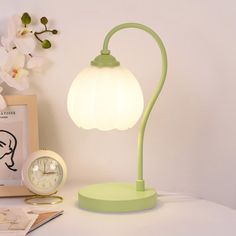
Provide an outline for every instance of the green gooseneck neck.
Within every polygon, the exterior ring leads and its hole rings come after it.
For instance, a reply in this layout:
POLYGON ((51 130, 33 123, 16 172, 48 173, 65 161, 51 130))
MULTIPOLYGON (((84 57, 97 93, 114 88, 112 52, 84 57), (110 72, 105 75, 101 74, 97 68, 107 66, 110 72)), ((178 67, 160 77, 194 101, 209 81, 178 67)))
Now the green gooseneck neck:
POLYGON ((155 40, 160 49, 162 58, 162 70, 160 79, 158 83, 142 117, 138 135, 138 165, 136 185, 136 191, 145 191, 145 185, 143 177, 143 150, 144 134, 146 126, 149 116, 156 101, 163 87, 165 80, 167 72, 167 57, 165 48, 163 43, 159 36, 150 28, 144 25, 137 23, 126 23, 117 26, 112 29, 106 36, 104 40, 103 47, 102 52, 101 50, 101 55, 96 58, 93 62, 91 62, 92 65, 101 67, 106 66, 114 67, 119 65, 119 62, 112 56, 110 54, 108 47, 109 42, 112 36, 117 32, 123 29, 131 28, 135 28, 140 29, 150 34, 155 40))

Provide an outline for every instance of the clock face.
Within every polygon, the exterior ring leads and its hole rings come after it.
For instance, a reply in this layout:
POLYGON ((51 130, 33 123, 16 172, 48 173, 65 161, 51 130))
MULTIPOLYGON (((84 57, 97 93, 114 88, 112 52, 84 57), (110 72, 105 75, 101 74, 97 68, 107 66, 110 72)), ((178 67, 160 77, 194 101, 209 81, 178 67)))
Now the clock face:
POLYGON ((67 174, 67 170, 66 165, 63 159, 56 153, 52 151, 48 150, 40 150, 31 154, 29 158, 25 162, 22 171, 22 178, 25 185, 29 190, 36 194, 41 195, 50 195, 56 192, 65 182, 67 174))
POLYGON ((55 159, 48 157, 42 157, 38 158, 32 162, 28 169, 28 174, 29 180, 31 183, 38 191, 47 193, 51 193, 56 192, 57 189, 61 183, 63 178, 63 171, 62 167, 59 162, 58 163, 55 159))

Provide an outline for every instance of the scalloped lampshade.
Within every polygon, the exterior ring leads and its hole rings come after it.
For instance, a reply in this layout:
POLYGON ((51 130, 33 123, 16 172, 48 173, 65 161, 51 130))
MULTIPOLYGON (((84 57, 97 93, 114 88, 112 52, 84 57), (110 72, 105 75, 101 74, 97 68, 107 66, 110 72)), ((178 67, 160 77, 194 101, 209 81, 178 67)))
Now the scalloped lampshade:
POLYGON ((73 82, 69 90, 67 102, 68 112, 71 118, 76 125, 85 129, 92 129, 94 128, 105 131, 114 129, 123 130, 133 127, 140 117, 142 113, 144 104, 142 91, 138 82, 132 73, 125 68, 120 66, 112 67, 104 67, 100 68, 95 66, 89 66, 80 72, 73 82))

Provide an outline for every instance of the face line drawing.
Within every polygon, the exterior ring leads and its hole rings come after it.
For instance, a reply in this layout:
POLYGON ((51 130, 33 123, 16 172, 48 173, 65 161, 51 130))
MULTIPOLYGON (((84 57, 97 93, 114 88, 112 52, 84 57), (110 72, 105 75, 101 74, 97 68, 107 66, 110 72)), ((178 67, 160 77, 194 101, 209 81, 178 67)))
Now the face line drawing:
MULTIPOLYGON (((13 160, 15 152, 17 145, 17 140, 15 136, 11 133, 8 131, 4 130, 0 130, 0 134, 2 132, 8 134, 10 138, 8 138, 9 142, 8 148, 9 150, 8 152, 4 153, 4 155, 0 157, 0 160, 4 158, 6 156, 11 154, 10 160, 11 162, 11 164, 8 164, 6 161, 5 164, 8 168, 9 169, 12 171, 17 171, 17 169, 12 167, 16 164, 15 163, 14 160, 13 160), (13 148, 12 146, 12 137, 14 141, 13 148)), ((0 146, 3 147, 8 145, 2 141, 0 141, 0 146)))
MULTIPOLYGON (((5 157, 5 156, 10 154, 12 152, 12 148, 10 147, 11 145, 11 141, 9 138, 9 152, 7 152, 2 156, 0 158, 1 159, 5 157)), ((2 142, 4 145, 0 145, 2 147, 6 146, 6 143, 2 142)), ((0 140, 0 142, 1 142, 1 141, 0 140)))
POLYGON ((6 145, 7 144, 2 141, 0 141, 0 144, 6 145))

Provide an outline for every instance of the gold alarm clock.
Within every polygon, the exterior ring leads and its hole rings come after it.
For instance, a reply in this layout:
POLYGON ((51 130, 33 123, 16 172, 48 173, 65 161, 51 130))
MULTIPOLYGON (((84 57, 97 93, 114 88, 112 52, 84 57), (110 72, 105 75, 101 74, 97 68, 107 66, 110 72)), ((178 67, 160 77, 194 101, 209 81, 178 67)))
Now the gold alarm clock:
POLYGON ((48 198, 53 199, 57 199, 59 200, 49 204, 57 203, 62 201, 62 197, 56 196, 52 196, 52 194, 56 193, 64 184, 66 180, 67 174, 67 170, 66 165, 63 159, 56 153, 52 151, 48 150, 40 150, 31 154, 29 158, 25 162, 22 171, 22 177, 24 185, 32 192, 36 194, 36 196, 30 197, 26 199, 27 202, 33 204, 32 202, 39 202, 36 204, 46 204, 48 198), (40 203, 39 199, 44 199, 44 201, 40 201, 43 203, 40 203), (36 201, 31 201, 34 199, 36 201))

